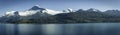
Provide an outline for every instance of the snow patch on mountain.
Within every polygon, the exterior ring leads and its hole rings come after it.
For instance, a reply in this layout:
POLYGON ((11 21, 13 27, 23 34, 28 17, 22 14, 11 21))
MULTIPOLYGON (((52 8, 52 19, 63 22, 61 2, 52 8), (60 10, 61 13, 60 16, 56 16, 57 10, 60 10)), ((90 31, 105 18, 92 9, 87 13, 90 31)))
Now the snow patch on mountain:
POLYGON ((56 11, 48 9, 45 9, 47 10, 42 11, 47 13, 53 15, 61 13, 64 13, 61 11, 56 11))
POLYGON ((32 15, 36 13, 35 11, 27 11, 23 12, 19 12, 20 17, 21 16, 25 16, 32 15))

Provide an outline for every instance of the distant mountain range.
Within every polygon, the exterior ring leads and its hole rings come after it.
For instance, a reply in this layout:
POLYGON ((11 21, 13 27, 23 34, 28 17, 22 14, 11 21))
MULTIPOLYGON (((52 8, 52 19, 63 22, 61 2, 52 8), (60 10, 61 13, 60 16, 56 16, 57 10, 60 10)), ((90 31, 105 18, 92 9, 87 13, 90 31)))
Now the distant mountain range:
POLYGON ((93 8, 91 8, 87 10, 80 9, 76 10, 73 10, 69 8, 65 10, 61 11, 57 11, 45 8, 42 8, 38 5, 36 5, 31 8, 25 11, 19 12, 21 11, 16 11, 6 12, 6 14, 4 16, 0 17, 0 22, 11 23, 87 23, 91 22, 89 23, 103 22, 120 22, 120 11, 118 10, 108 10, 104 12, 101 11, 93 8))

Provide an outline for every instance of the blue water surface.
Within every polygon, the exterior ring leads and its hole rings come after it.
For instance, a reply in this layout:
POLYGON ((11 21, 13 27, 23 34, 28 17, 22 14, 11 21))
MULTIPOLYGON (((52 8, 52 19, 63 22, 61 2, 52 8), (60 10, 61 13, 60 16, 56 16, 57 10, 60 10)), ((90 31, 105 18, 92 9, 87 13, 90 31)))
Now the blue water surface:
POLYGON ((0 23, 0 35, 120 35, 120 23, 80 23, 66 24, 6 24, 2 23, 1 25, 0 23))

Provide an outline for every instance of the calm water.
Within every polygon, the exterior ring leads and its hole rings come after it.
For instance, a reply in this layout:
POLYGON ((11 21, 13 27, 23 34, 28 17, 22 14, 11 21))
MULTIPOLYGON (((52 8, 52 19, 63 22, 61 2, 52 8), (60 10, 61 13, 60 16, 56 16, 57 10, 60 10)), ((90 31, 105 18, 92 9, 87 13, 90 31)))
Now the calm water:
POLYGON ((0 24, 0 35, 120 35, 120 23, 87 23, 85 24, 0 24))

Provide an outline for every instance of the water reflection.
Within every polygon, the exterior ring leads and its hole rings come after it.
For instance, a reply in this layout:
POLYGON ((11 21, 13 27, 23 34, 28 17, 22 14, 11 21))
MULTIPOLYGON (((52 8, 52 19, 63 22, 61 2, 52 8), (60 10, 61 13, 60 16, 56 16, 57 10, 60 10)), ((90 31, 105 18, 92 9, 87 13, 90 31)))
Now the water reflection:
POLYGON ((0 34, 5 35, 6 35, 6 26, 4 24, 0 24, 0 34))
POLYGON ((101 24, 99 23, 100 24, 96 23, 92 24, 94 23, 90 23, 88 24, 0 24, 0 35, 120 35, 120 26, 119 28, 120 24, 118 23, 114 23, 108 24, 110 23, 104 23, 106 24, 102 23, 101 24))

